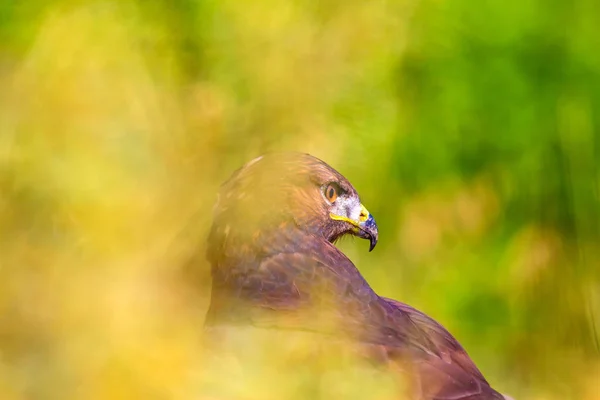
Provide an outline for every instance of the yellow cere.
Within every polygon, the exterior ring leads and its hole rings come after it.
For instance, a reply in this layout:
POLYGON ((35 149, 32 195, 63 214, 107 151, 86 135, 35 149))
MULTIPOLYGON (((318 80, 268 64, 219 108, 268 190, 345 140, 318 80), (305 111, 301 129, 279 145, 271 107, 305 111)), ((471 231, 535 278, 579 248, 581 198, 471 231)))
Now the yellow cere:
POLYGON ((360 222, 364 222, 368 219, 370 214, 369 212, 364 205, 361 204, 361 211, 359 215, 359 220, 360 222))

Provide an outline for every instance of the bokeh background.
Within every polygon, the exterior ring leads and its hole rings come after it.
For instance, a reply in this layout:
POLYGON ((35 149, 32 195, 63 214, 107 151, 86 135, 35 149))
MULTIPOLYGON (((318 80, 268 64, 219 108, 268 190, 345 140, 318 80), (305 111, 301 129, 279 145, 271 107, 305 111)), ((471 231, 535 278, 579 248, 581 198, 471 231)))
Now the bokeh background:
POLYGON ((235 169, 263 152, 285 150, 306 151, 328 162, 351 180, 380 226, 380 243, 372 254, 363 241, 345 241, 340 245, 379 293, 413 304, 439 320, 461 341, 495 387, 519 399, 600 399, 600 10, 596 0, 556 1, 377 0, 367 1, 219 1, 201 0, 53 1, 0 1, 0 398, 9 399, 203 398, 191 388, 199 361, 198 337, 210 287, 204 244, 217 187, 235 169))

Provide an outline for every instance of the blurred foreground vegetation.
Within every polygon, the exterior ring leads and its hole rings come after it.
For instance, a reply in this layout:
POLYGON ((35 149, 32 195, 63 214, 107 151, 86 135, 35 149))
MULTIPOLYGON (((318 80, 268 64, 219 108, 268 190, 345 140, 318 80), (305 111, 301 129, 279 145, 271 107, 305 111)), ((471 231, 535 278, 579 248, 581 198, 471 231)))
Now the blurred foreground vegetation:
MULTIPOLYGON (((495 387, 519 399, 600 399, 600 20, 600 6, 593 0, 568 2, 520 1, 267 1, 36 1, 0 2, 0 399, 204 398, 197 383, 205 373, 226 381, 231 370, 204 364, 198 340, 210 285, 203 245, 217 186, 244 162, 269 150, 307 151, 339 169, 355 186, 380 226, 380 244, 372 254, 360 240, 340 244, 379 293, 412 304, 439 320, 461 341, 495 387)), ((348 379, 376 398, 388 398, 366 373, 348 379)), ((274 398, 303 394, 281 380, 270 379, 274 398)), ((252 387, 245 387, 242 398, 251 398, 252 387)))

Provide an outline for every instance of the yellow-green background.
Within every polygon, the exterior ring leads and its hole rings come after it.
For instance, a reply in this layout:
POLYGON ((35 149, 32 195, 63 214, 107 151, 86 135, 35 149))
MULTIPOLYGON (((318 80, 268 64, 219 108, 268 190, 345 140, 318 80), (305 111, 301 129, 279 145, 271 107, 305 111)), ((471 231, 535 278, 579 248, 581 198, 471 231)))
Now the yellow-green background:
POLYGON ((203 398, 189 388, 198 356, 198 336, 207 299, 208 271, 202 256, 216 188, 237 166, 269 150, 306 151, 328 162, 351 180, 380 226, 380 243, 372 254, 364 241, 345 241, 340 245, 379 293, 410 303, 438 319, 461 341, 495 387, 520 399, 600 399, 600 9, 595 0, 557 1, 526 0, 270 1, 2 1, 0 5, 0 398, 9 399, 203 398))

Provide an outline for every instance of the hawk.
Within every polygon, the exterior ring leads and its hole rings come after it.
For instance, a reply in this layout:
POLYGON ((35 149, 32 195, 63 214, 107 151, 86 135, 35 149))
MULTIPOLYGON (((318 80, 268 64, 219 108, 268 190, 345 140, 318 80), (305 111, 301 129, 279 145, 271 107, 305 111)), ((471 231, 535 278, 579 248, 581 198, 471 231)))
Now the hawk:
POLYGON ((274 153, 254 159, 235 172, 222 186, 214 210, 214 220, 208 237, 207 258, 211 265, 212 287, 210 304, 205 323, 205 329, 212 330, 222 327, 251 327, 292 332, 308 332, 319 337, 342 339, 354 344, 371 363, 396 370, 409 380, 411 398, 433 400, 500 400, 506 398, 493 389, 456 339, 441 325, 423 313, 403 303, 379 296, 370 286, 355 266, 334 244, 341 236, 351 235, 368 240, 372 251, 378 240, 378 229, 373 217, 361 203, 357 192, 347 179, 326 163, 308 154, 294 153, 274 153))

